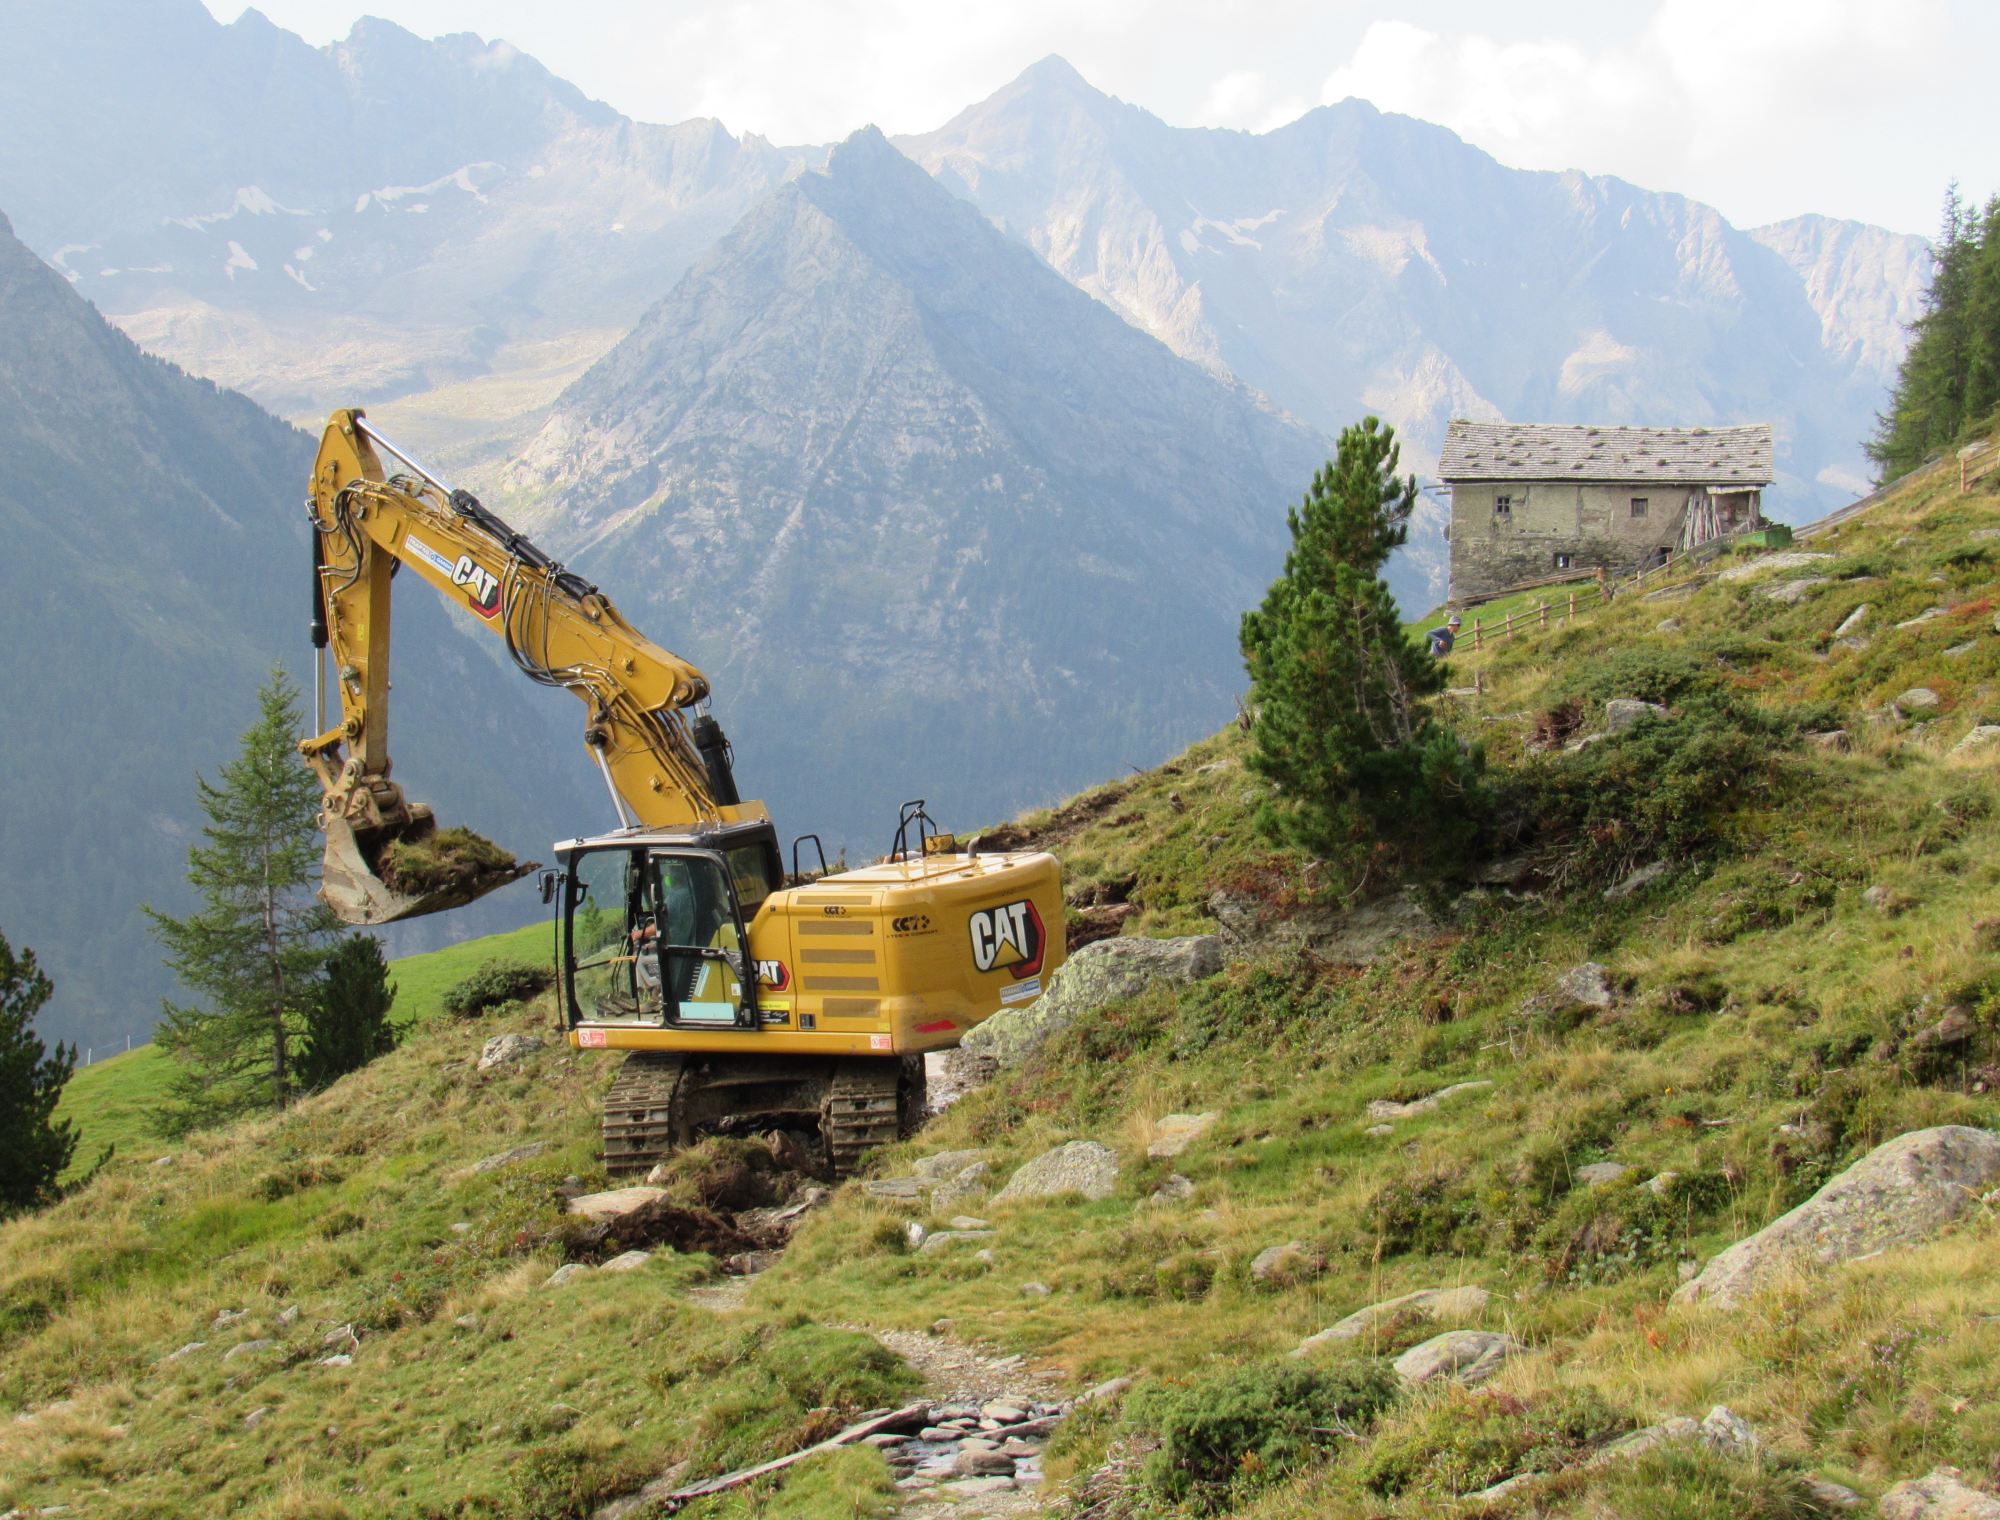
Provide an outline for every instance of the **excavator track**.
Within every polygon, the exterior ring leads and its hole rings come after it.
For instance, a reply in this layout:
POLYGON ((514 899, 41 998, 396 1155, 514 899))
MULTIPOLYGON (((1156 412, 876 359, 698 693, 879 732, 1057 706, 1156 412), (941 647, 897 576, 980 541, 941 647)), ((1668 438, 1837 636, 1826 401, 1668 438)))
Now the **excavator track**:
POLYGON ((869 1151, 915 1132, 923 1121, 925 1105, 925 1073, 921 1056, 896 1060, 878 1058, 841 1060, 834 1063, 830 1087, 822 1112, 821 1126, 828 1160, 836 1177, 852 1176, 869 1151))
POLYGON ((925 1117, 925 1077, 922 1057, 787 1060, 750 1057, 696 1057, 678 1053, 636 1052, 629 1054, 605 1096, 602 1123, 605 1171, 615 1178, 638 1178, 701 1133, 792 1122, 809 1128, 817 1120, 826 1161, 835 1178, 853 1175, 868 1151, 914 1133, 925 1117))
POLYGON ((602 1124, 605 1169, 613 1178, 641 1176, 691 1138, 685 1114, 683 1090, 687 1057, 676 1053, 636 1052, 629 1054, 604 1099, 602 1124))

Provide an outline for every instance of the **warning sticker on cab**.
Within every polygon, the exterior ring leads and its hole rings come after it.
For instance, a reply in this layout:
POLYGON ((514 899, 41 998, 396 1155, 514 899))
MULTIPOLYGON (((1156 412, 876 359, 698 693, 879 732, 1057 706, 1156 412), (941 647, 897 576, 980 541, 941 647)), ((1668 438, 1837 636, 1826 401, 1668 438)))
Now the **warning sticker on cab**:
POLYGON ((577 1032, 578 1046, 585 1048, 605 1048, 607 1043, 607 1032, 600 1029, 582 1029, 577 1032))
POLYGON ((891 1036, 882 1034, 870 1035, 870 1049, 887 1051, 893 1049, 893 1040, 891 1036))
POLYGON ((1040 978, 1036 977, 1028 980, 1008 985, 1000 992, 1000 1000, 1003 1005, 1011 1005, 1033 1000, 1041 995, 1042 989, 1040 978))

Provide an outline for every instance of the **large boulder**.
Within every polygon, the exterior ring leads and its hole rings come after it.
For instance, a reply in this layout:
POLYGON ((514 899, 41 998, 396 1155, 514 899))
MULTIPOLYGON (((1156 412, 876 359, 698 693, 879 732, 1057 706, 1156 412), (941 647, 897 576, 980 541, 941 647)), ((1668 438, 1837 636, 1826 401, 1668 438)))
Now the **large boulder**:
POLYGON ((1107 1147, 1095 1141, 1074 1141, 1049 1151, 1022 1166, 992 1201, 996 1203, 1079 1195, 1094 1202, 1110 1196, 1116 1189, 1120 1168, 1116 1155, 1107 1147))
POLYGON ((1137 995, 1154 982, 1187 983, 1211 976, 1223 969, 1222 940, 1216 935, 1204 935, 1162 940, 1120 937, 1083 946, 1056 971, 1042 996, 1026 1006, 1001 1010, 967 1034, 953 1064, 973 1075, 985 1070, 1017 1066, 1043 1043, 1099 1007, 1137 995))
POLYGON ((1926 1241, 1971 1208, 2000 1177, 2000 1134, 1965 1126, 1945 1126, 1907 1133, 1875 1149, 1792 1211, 1716 1256, 1674 1296, 1677 1301, 1733 1308, 1796 1266, 1831 1266, 1888 1248, 1926 1241))

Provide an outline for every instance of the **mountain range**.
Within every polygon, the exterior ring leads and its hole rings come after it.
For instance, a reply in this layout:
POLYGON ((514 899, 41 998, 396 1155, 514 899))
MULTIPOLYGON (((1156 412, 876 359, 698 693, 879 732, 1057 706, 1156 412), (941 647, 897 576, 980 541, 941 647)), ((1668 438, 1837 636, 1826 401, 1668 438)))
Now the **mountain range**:
MULTIPOLYGON (((1703 204, 1607 178, 1510 170, 1442 129, 1346 100, 1264 134, 1171 127, 1049 58, 932 133, 785 149, 710 121, 634 123, 505 44, 462 35, 427 41, 379 20, 317 49, 251 11, 225 26, 195 0, 18 0, 0 62, 0 204, 21 229, 0 248, 0 392, 6 393, 2 635, 39 656, 0 671, 9 858, 63 863, 0 885, 0 927, 44 953, 62 986, 55 1031, 103 1038, 148 1027, 164 983, 136 903, 177 908, 195 773, 227 756, 257 680, 281 654, 302 663, 304 524, 295 507, 312 440, 259 407, 305 422, 352 403, 513 516, 610 592, 652 636, 709 668, 750 790, 771 800, 780 822, 873 853, 903 797, 927 794, 951 824, 972 825, 1163 755, 1224 720, 1242 683, 1233 632, 1281 558, 1284 515, 1342 424, 1375 410, 1404 430, 1407 467, 1428 469, 1450 415, 1586 422, 1776 424, 1779 517, 1808 517, 1864 485, 1861 450, 1929 274, 1924 240, 1822 217, 1739 230, 1703 204)), ((399 704, 398 774, 446 816, 529 853, 602 819, 565 700, 526 698, 511 670, 428 599, 409 598, 399 643, 449 695, 399 704)), ((1444 507, 1428 496, 1391 577, 1412 613, 1444 591, 1444 507)), ((463 934, 527 912, 506 896, 429 934, 463 934)))

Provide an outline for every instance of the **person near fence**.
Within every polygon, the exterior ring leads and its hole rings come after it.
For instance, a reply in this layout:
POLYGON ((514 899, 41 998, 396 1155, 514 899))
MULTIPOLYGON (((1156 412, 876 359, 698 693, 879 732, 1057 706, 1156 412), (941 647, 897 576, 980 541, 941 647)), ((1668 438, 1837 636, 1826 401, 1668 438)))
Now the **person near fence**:
POLYGON ((1428 652, 1433 658, 1442 659, 1449 656, 1454 645, 1456 636, 1461 626, 1461 619, 1456 613, 1448 617, 1445 626, 1432 630, 1428 636, 1428 652))

